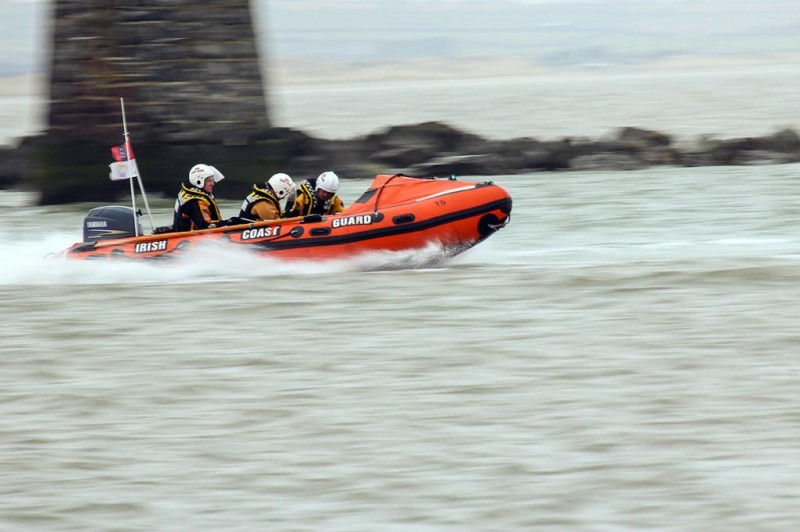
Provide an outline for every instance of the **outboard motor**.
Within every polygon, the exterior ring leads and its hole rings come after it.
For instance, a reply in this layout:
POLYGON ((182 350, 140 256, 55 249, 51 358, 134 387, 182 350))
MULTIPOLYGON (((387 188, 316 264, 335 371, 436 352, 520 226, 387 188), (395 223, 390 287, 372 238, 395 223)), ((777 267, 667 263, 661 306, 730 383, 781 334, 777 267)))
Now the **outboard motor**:
POLYGON ((138 227, 138 235, 143 235, 140 220, 141 212, 137 211, 135 216, 132 208, 124 206, 104 206, 91 209, 84 219, 83 230, 83 242, 94 242, 100 240, 123 238, 136 236, 136 230, 138 227))

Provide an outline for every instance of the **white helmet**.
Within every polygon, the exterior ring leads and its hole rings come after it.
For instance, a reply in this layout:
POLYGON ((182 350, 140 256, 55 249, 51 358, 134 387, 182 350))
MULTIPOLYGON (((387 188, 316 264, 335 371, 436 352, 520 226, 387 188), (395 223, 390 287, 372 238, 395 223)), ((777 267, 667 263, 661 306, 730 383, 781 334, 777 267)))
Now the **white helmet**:
POLYGON ((268 183, 277 197, 281 199, 291 194, 295 191, 295 184, 290 176, 284 173, 276 173, 269 178, 268 183))
POLYGON ((339 179, 337 175, 332 171, 326 171, 319 175, 316 182, 316 188, 334 194, 337 192, 339 184, 339 179))
POLYGON ((222 181, 225 177, 220 171, 213 166, 208 165, 210 169, 211 168, 214 173, 214 179, 216 183, 222 181))
POLYGON ((224 177, 215 167, 204 164, 197 164, 190 169, 188 176, 188 181, 194 186, 198 188, 203 188, 206 179, 210 177, 214 178, 215 182, 221 181, 224 177))

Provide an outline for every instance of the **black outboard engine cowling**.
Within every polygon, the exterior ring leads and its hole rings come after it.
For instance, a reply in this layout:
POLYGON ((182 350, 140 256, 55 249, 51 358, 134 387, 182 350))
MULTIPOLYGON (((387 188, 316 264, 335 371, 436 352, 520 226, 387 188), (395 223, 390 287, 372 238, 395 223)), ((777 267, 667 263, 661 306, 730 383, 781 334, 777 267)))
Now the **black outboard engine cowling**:
POLYGON ((139 217, 142 212, 137 212, 135 216, 132 208, 123 206, 104 206, 91 209, 84 219, 83 230, 83 242, 94 242, 100 240, 123 238, 136 236, 136 230, 138 227, 138 235, 143 235, 139 217))

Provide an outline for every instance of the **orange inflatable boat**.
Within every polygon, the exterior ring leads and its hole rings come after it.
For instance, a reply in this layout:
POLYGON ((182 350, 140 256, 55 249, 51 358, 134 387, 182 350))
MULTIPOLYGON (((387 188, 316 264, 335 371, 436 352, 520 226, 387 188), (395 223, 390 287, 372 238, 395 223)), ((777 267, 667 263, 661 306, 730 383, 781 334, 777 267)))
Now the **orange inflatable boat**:
POLYGON ((369 188, 342 213, 335 215, 298 217, 215 228, 190 232, 175 232, 137 236, 132 207, 99 207, 91 211, 84 221, 84 240, 65 250, 62 255, 72 259, 157 259, 172 256, 199 243, 209 241, 226 241, 275 258, 315 260, 347 257, 375 251, 398 251, 424 248, 431 244, 441 245, 445 256, 455 255, 481 242, 509 222, 513 200, 505 189, 490 182, 479 183, 462 181, 452 178, 416 178, 398 175, 378 175, 369 188))

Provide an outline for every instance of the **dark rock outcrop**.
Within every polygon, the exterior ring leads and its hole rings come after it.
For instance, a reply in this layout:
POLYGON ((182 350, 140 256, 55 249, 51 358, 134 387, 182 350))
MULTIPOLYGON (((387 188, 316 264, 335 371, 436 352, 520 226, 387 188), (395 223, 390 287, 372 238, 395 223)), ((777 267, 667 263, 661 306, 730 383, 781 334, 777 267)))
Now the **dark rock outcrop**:
MULTIPOLYGON (((216 191, 224 198, 243 197, 253 182, 262 181, 276 171, 287 172, 298 180, 332 168, 342 177, 367 178, 379 173, 400 173, 419 176, 450 176, 504 175, 552 171, 583 170, 635 170, 657 165, 688 166, 800 163, 800 137, 795 131, 786 129, 767 136, 727 139, 701 138, 695 145, 678 149, 667 134, 640 128, 622 128, 609 138, 595 139, 575 137, 544 141, 526 137, 501 141, 484 139, 437 122, 419 124, 397 126, 365 136, 344 140, 317 139, 299 131, 286 128, 263 128, 223 142, 140 142, 133 138, 137 160, 149 193, 172 195, 190 167, 199 161, 213 164, 222 170, 228 180, 216 191)), ((0 148, 0 187, 24 186, 39 191, 43 204, 112 200, 129 194, 127 185, 108 180, 109 143, 61 140, 43 136, 24 139, 18 148, 0 148)))

